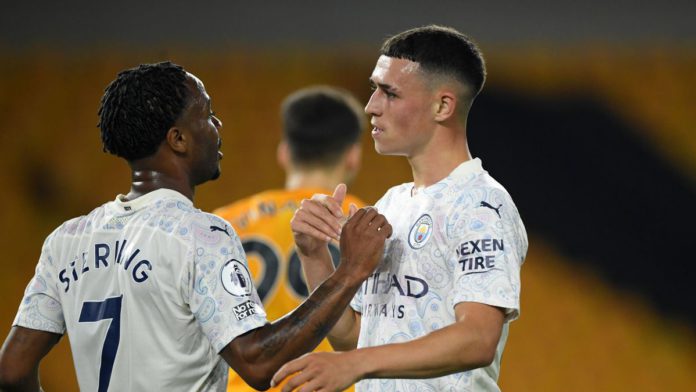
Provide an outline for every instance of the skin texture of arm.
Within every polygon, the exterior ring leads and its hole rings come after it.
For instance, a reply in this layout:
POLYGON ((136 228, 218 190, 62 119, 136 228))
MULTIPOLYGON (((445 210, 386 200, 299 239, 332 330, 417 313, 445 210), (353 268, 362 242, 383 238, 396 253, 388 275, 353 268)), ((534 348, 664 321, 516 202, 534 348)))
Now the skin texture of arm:
POLYGON ((248 384, 257 389, 268 389, 272 375, 285 363, 315 348, 339 318, 364 279, 372 272, 382 255, 384 242, 391 233, 391 227, 383 216, 378 214, 375 209, 362 209, 355 213, 344 227, 341 241, 342 263, 310 296, 302 305, 285 317, 234 339, 220 354, 226 361, 248 384))
MULTIPOLYGON (((291 221, 291 226, 298 252, 309 289, 313 290, 333 273, 334 268, 328 248, 328 243, 333 239, 341 241, 340 236, 343 222, 347 219, 343 216, 341 206, 348 190, 344 184, 338 184, 332 196, 317 194, 309 200, 303 200, 291 221)), ((360 327, 360 314, 352 310, 349 306, 344 306, 345 311, 327 336, 335 351, 344 351, 356 348, 360 327)), ((351 204, 350 217, 354 214, 357 208, 351 204)))
MULTIPOLYGON (((356 312, 346 304, 343 313, 328 334, 327 337, 332 346, 335 351, 345 351, 353 349, 357 347, 357 342, 360 329, 360 314, 356 312)), ((317 287, 332 273, 334 269, 329 252, 326 246, 323 253, 314 257, 301 254, 303 253, 298 251, 308 285, 311 291, 317 287)))
POLYGON ((38 372, 41 359, 46 355, 59 340, 62 335, 15 326, 11 330, 0 352, 0 391, 41 391, 38 372))
POLYGON ((277 385, 286 377, 291 377, 282 392, 296 390, 301 392, 310 391, 341 391, 347 386, 364 378, 430 378, 487 366, 493 361, 502 330, 504 315, 500 309, 480 303, 465 302, 455 305, 456 323, 409 342, 365 348, 341 353, 315 353, 306 355, 283 366, 273 378, 273 385, 277 385))

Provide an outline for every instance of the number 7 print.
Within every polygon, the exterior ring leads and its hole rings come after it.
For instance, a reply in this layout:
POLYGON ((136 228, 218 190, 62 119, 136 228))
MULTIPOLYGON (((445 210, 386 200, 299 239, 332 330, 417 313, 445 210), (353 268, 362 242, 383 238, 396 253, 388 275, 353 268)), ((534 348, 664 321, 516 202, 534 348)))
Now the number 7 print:
POLYGON ((102 320, 111 319, 111 322, 107 331, 101 355, 101 365, 99 375, 99 381, 98 392, 107 392, 115 358, 120 340, 120 319, 122 300, 122 295, 121 296, 109 298, 103 301, 91 302, 84 302, 81 311, 79 322, 94 322, 102 320))

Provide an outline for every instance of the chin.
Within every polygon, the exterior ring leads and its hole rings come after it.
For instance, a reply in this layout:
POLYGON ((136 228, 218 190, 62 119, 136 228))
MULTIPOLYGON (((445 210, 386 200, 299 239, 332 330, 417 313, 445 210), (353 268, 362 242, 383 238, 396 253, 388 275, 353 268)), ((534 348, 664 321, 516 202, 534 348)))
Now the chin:
POLYGON ((219 167, 218 170, 217 168, 211 177, 210 180, 217 180, 221 175, 221 171, 219 167))
POLYGON ((375 151, 379 154, 384 155, 388 154, 388 153, 385 148, 376 141, 375 141, 374 145, 375 151))
POLYGON ((390 151, 390 149, 382 145, 375 143, 375 150, 378 154, 383 155, 405 155, 400 153, 398 151, 394 151, 392 148, 390 151))

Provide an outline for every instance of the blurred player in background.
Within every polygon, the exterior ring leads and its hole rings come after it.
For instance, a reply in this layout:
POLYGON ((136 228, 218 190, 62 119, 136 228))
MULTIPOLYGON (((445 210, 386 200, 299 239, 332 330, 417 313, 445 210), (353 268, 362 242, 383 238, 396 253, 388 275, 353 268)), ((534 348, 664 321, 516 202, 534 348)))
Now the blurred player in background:
POLYGON ((384 239, 392 232, 389 224, 373 209, 362 210, 343 227, 340 246, 342 259, 337 271, 288 316, 269 324, 251 278, 241 241, 225 220, 194 208, 193 201, 196 186, 220 176, 221 123, 212 110, 211 102, 202 82, 179 66, 166 62, 125 70, 107 87, 99 112, 103 149, 126 160, 132 171, 131 191, 93 210, 88 215, 68 220, 47 237, 34 276, 27 288, 11 330, 0 352, 0 390, 40 391, 39 362, 67 331, 81 391, 225 391, 230 366, 255 388, 266 389, 274 372, 285 362, 317 347, 365 278, 371 274, 383 250, 384 239))
MULTIPOLYGON (((285 189, 265 191, 221 208, 213 212, 231 223, 241 239, 259 295, 264 304, 269 320, 274 320, 295 309, 308 294, 289 222, 303 199, 311 198, 314 194, 331 192, 339 183, 350 183, 359 169, 361 158, 360 136, 366 125, 364 111, 356 99, 346 91, 329 86, 317 86, 299 90, 287 97, 283 103, 281 111, 283 135, 277 151, 278 161, 286 173, 285 189)), ((232 392, 253 390, 238 376, 233 371, 230 375, 228 391, 232 392)), ((348 194, 343 205, 346 215, 350 204, 362 206, 363 202, 348 194)), ((339 250, 333 242, 328 245, 335 265, 340 259, 339 250)), ((328 341, 324 340, 315 351, 332 351, 328 341)))
MULTIPOLYGON (((274 378, 275 382, 298 371, 287 383, 283 391, 302 385, 302 390, 336 391, 356 382, 357 391, 500 391, 497 383, 502 353, 507 339, 509 323, 519 316, 520 269, 527 251, 527 236, 517 209, 507 191, 484 170, 480 159, 472 157, 468 147, 466 128, 468 113, 485 80, 485 65, 479 50, 470 39, 453 29, 439 26, 427 26, 406 31, 389 38, 384 44, 370 80, 374 90, 365 109, 371 117, 375 147, 380 154, 406 156, 411 166, 414 181, 391 188, 375 205, 393 225, 394 234, 387 242, 384 257, 374 274, 368 278, 329 335, 332 345, 342 352, 308 354, 284 366, 274 378)), ((342 195, 339 191, 332 196, 319 196, 304 202, 291 223, 310 287, 315 287, 333 271, 325 240, 332 233, 323 226, 335 225, 342 215, 339 209, 342 195)))

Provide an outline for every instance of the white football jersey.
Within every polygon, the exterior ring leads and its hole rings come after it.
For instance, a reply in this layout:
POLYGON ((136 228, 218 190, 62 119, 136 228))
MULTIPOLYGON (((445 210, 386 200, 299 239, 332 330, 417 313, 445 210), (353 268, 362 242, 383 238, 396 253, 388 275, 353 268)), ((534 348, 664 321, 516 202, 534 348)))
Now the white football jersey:
POLYGON ((174 190, 160 189, 125 203, 120 197, 95 209, 88 215, 66 221, 45 240, 34 278, 29 283, 13 325, 61 334, 68 332, 80 389, 87 391, 225 391, 229 366, 218 354, 234 338, 267 322, 263 308, 253 285, 241 243, 230 225, 220 218, 196 209, 190 200, 174 190))
POLYGON ((358 347, 368 347, 409 341, 421 337, 455 322, 454 306, 462 302, 477 302, 503 308, 507 315, 493 364, 487 367, 430 379, 365 379, 356 384, 356 391, 499 391, 497 384, 501 356, 508 333, 508 323, 519 316, 520 269, 527 251, 527 235, 517 209, 507 191, 484 170, 478 158, 460 164, 448 177, 412 196, 413 182, 391 188, 376 205, 393 227, 393 235, 387 240, 383 259, 372 276, 367 279, 351 303, 352 308, 362 315, 358 347))

